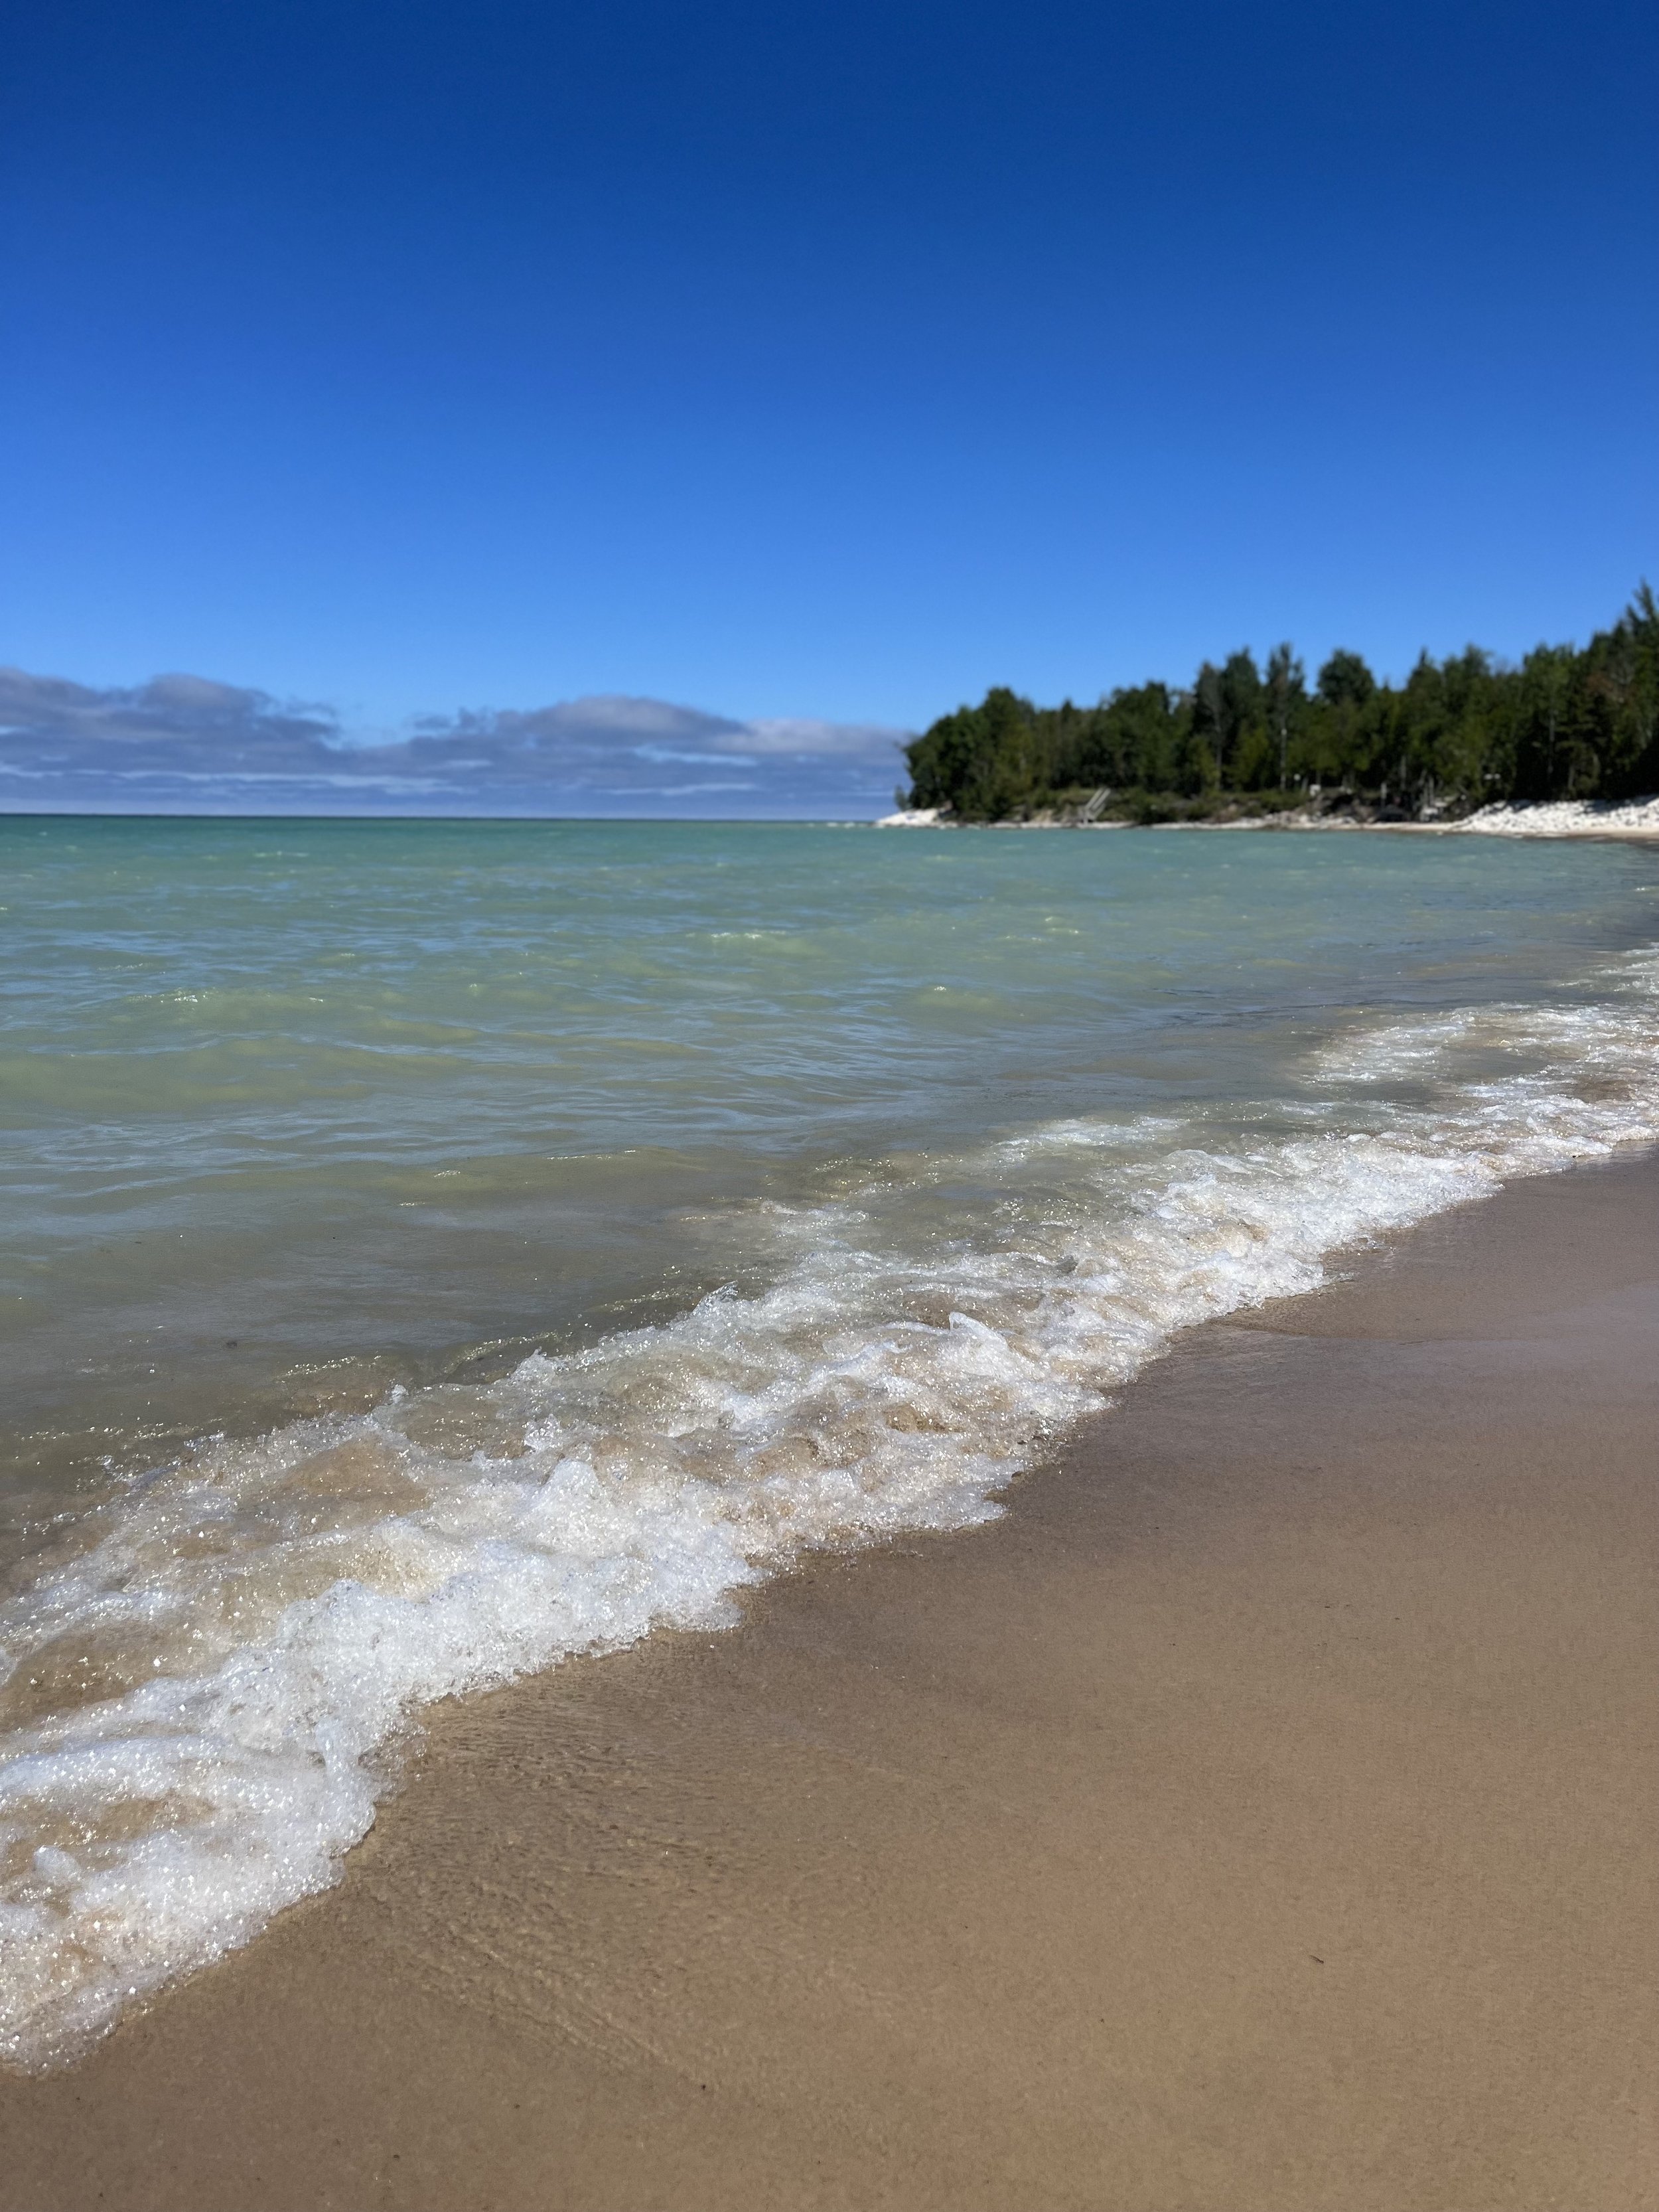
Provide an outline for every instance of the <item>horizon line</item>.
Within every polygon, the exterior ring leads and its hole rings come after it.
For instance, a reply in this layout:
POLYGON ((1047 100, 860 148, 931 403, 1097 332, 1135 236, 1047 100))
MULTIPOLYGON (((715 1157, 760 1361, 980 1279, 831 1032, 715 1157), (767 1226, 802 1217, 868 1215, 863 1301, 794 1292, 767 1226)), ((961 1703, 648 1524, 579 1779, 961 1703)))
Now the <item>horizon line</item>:
POLYGON ((846 816, 639 814, 459 813, 331 811, 319 813, 278 811, 240 811, 233 810, 0 806, 0 820, 79 820, 269 821, 427 823, 492 822, 526 824, 545 823, 645 823, 771 826, 874 826, 879 817, 846 816))

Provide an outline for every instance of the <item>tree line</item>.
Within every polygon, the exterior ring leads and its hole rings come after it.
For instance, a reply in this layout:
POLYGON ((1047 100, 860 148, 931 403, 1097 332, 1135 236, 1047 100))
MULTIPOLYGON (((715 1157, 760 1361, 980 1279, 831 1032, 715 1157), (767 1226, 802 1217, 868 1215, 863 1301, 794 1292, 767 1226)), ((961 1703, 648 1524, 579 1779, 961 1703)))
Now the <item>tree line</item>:
POLYGON ((1289 643, 1274 647, 1261 666, 1249 649, 1202 665, 1186 690, 1156 681, 1114 691, 1093 706, 1041 708, 1005 687, 939 720, 905 749, 912 781, 900 803, 948 810, 963 821, 1006 819, 1081 806, 1146 820, 1304 805, 1355 805, 1384 819, 1458 812, 1495 801, 1627 797, 1659 792, 1659 606, 1645 582, 1620 617, 1583 647, 1541 645, 1513 666, 1474 647, 1437 663, 1425 653, 1401 685, 1378 681, 1358 653, 1340 648, 1321 665, 1313 686, 1289 643))

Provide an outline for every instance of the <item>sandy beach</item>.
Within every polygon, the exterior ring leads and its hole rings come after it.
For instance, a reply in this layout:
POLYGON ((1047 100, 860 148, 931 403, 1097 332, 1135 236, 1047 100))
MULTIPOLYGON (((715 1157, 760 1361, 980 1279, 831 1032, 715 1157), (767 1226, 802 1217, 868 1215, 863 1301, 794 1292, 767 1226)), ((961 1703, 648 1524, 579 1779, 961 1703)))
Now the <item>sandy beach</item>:
POLYGON ((1283 9, 484 8, 162 6, 30 9, 7 48, 10 465, 0 605, 0 2212, 1659 2212, 1659 661, 1651 247, 1659 11, 1283 9), (1564 261, 1596 319, 1539 313, 1538 269, 1564 261))
POLYGON ((0 2085, 6 2207, 754 2208, 780 2206, 1273 2208, 1626 2212, 1659 2203, 1655 2163, 1655 1415, 1659 1413, 1659 1162, 1649 1156, 1523 1184, 1362 1256, 1331 1290, 1193 1333, 1013 1496, 1000 1524, 811 1566, 754 1596, 735 1632, 663 1638, 438 1714, 407 1783, 334 1891, 288 1913, 254 1945, 126 2021, 78 2068, 0 2085))

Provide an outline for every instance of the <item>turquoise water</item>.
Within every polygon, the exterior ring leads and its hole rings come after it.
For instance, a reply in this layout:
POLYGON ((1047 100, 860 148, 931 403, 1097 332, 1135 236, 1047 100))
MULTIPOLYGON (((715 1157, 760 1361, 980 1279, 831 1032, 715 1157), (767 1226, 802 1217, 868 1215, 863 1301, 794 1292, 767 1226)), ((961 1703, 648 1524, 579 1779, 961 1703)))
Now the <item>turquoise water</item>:
POLYGON ((331 1873, 373 1816, 375 1749, 423 1700, 679 1620, 719 1620, 733 1590, 815 1544, 984 1517, 1004 1483, 1188 1322, 1311 1284, 1344 1248, 1500 1182, 1656 1134, 1654 857, 1638 848, 1371 835, 902 833, 767 825, 0 821, 0 1373, 3 1376, 0 1952, 9 1948, 0 2034, 26 2063, 70 2051, 139 1993, 222 1950, 331 1873))
POLYGON ((425 1375, 489 1340, 559 1337, 720 1279, 743 1255, 684 1210, 800 1190, 897 1150, 956 1144, 1074 1113, 1123 1114, 1301 1095, 1307 1046, 1363 1012, 1449 1007, 1563 981, 1646 927, 1653 863, 1626 850, 1155 834, 1043 837, 908 836, 761 826, 70 822, 0 823, 4 1373, 14 1456, 62 1468, 145 1453, 256 1396, 262 1406, 425 1375))

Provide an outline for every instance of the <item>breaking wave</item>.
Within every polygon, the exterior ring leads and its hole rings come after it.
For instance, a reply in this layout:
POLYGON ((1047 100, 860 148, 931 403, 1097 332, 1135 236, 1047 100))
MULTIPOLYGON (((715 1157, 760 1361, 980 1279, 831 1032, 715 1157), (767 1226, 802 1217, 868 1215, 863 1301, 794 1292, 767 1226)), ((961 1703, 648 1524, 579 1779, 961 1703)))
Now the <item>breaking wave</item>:
POLYGON ((142 1479, 67 1534, 58 1556, 0 1612, 0 2052, 27 2067, 71 2057, 133 2002, 246 1940, 280 1908, 327 1885, 374 1819, 382 1753, 424 1705, 585 1653, 623 1647, 659 1625, 709 1627, 733 1619, 733 1594, 816 1547, 861 1545, 902 1529, 959 1528, 995 1515, 998 1492, 1189 1325, 1318 1285, 1332 1255, 1527 1176, 1659 1137, 1654 958, 1613 970, 1595 1005, 1497 1008, 1356 1030, 1302 1066, 1296 1097, 1224 1115, 1055 1123, 992 1146, 876 1170, 825 1205, 753 1206, 736 1224, 744 1278, 674 1319, 560 1357, 532 1356, 501 1381, 393 1394, 369 1414, 305 1421, 249 1442, 216 1438, 142 1479))

